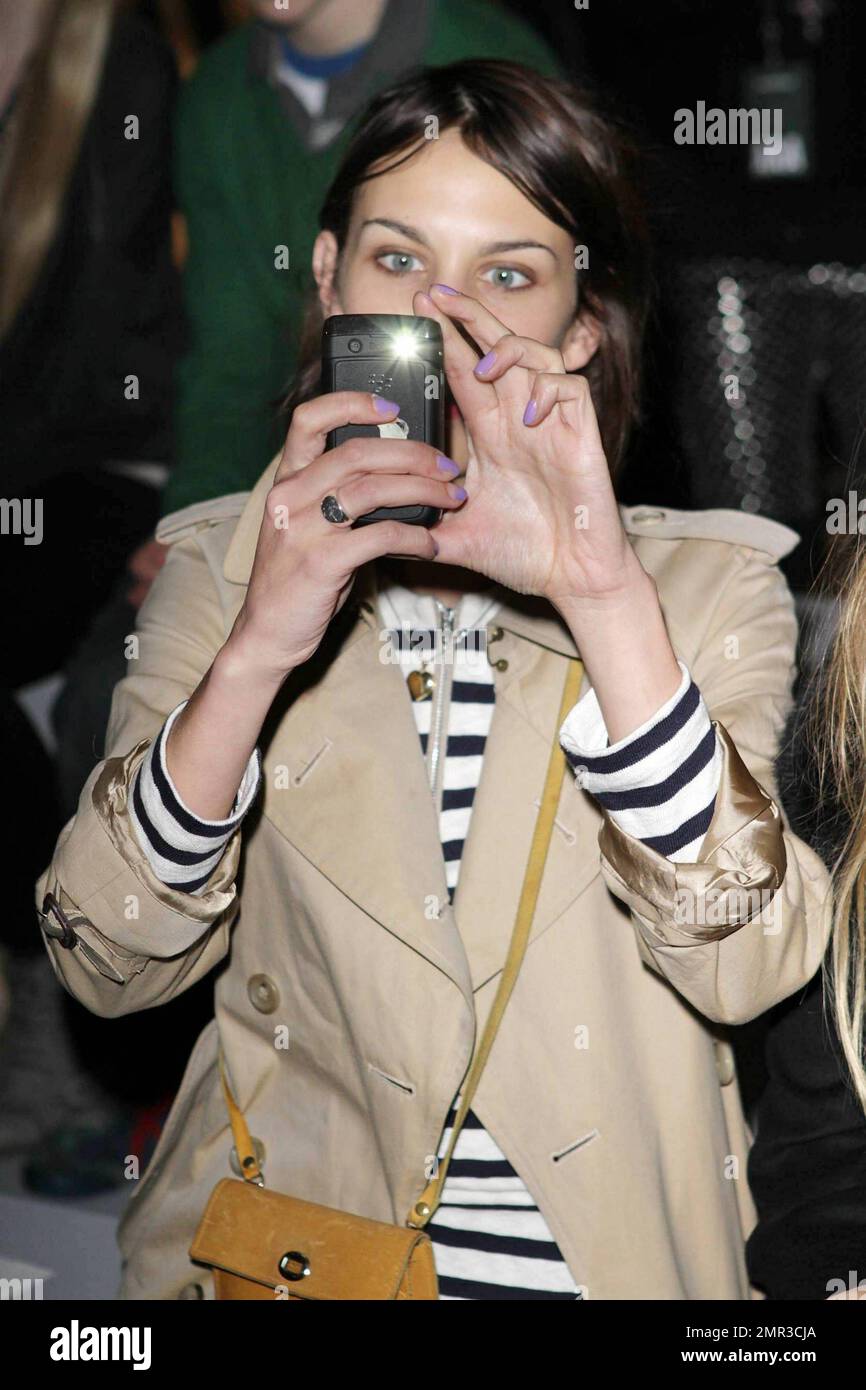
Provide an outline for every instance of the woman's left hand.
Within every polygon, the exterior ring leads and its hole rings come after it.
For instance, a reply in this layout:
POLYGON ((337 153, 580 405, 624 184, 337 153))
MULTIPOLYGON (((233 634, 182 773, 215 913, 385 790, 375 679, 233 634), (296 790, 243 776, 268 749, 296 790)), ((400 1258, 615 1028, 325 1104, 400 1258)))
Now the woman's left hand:
POLYGON ((586 378, 568 373, 559 350, 515 335, 476 299, 431 288, 431 294, 417 293, 413 301, 415 313, 437 319, 443 330, 447 378, 467 431, 470 455, 464 483, 469 496, 461 509, 444 515, 434 532, 440 548, 436 563, 466 566, 517 592, 544 596, 555 605, 577 599, 608 600, 626 590, 634 572, 635 558, 621 520, 586 378), (495 356, 487 370, 477 376, 478 357, 451 320, 461 323, 484 354, 495 356))

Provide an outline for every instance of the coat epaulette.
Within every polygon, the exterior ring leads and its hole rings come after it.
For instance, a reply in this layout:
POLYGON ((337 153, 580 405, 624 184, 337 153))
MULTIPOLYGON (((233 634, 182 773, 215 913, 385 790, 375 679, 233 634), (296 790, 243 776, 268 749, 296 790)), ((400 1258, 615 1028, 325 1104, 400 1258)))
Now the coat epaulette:
POLYGON ((767 556, 774 562, 788 554, 799 544, 800 535, 790 527, 762 516, 733 509, 683 510, 642 504, 620 509, 624 527, 631 534, 659 540, 698 539, 721 541, 755 550, 767 556))
POLYGON ((225 495, 190 505, 170 513, 160 519, 156 527, 155 535, 157 540, 164 544, 169 545, 200 530, 240 516, 249 497, 249 490, 225 495))

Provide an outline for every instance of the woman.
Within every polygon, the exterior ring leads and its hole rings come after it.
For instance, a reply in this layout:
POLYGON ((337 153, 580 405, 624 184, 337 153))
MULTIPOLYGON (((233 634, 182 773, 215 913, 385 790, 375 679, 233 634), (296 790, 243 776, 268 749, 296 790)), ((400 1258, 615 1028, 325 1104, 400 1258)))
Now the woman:
POLYGON ((831 550, 820 587, 826 599, 833 599, 833 631, 825 661, 813 683, 802 720, 802 742, 812 750, 817 779, 808 778, 803 797, 811 813, 810 836, 833 872, 833 934, 823 969, 803 996, 791 1000, 774 1026, 767 1044, 768 1083, 758 1110, 757 1140, 750 1156, 749 1174, 760 1217, 747 1245, 748 1266, 754 1282, 773 1299, 866 1299, 866 936, 866 865, 864 745, 866 652, 862 638, 866 585, 866 553, 860 533, 841 539, 831 550))
MULTIPOLYGON (((7 902, 0 942, 9 951, 12 1010, 0 1057, 0 1154, 30 1152, 42 1191, 57 1178, 60 1164, 74 1183, 68 1124, 115 1122, 119 1099, 111 1072, 93 1058, 105 1053, 103 1024, 72 1005, 53 977, 30 927, 33 883, 71 810, 64 810, 71 783, 71 808, 94 761, 92 711, 104 702, 97 681, 76 662, 76 653, 109 595, 116 591, 119 635, 131 630, 135 614, 124 601, 126 562, 159 520, 159 494, 152 481, 171 460, 168 421, 172 368, 182 327, 177 279, 171 259, 171 107, 177 79, 170 53, 147 23, 110 0, 0 0, 0 455, 3 465, 3 532, 0 538, 0 591, 9 596, 0 621, 0 753, 8 775, 31 788, 33 815, 13 818, 6 840, 7 902), (49 695, 38 686, 61 672, 71 677, 51 717, 59 747, 50 760, 28 717, 49 695), (34 686, 25 720, 13 693, 34 686)), ((124 673, 121 638, 112 647, 111 684, 124 673)))
POLYGON ((160 523, 170 556, 143 608, 133 669, 115 693, 108 746, 38 888, 74 915, 83 953, 47 910, 48 948, 68 987, 93 1010, 113 1015, 163 1002, 227 959, 216 987, 216 1018, 199 1038, 157 1152, 122 1224, 125 1298, 213 1297, 210 1279, 186 1254, 210 1189, 229 1170, 230 1141, 217 1067, 218 1043, 273 1188, 381 1220, 403 1223, 448 1139, 448 1124, 506 956, 549 753, 558 734, 578 775, 566 778, 528 949, 430 1230, 443 1297, 748 1298, 742 1242, 754 1218, 744 1176, 748 1140, 723 1027, 758 1015, 813 975, 824 946, 822 863, 789 833, 769 792, 775 743, 789 705, 796 623, 790 593, 773 560, 793 545, 792 532, 752 517, 618 509, 610 480, 635 413, 646 278, 643 236, 621 137, 569 88, 507 63, 473 62, 422 72, 376 99, 330 191, 313 255, 319 314, 414 311, 442 324, 453 404, 448 461, 415 441, 364 437, 323 454, 329 429, 395 421, 400 403, 358 393, 314 396, 315 359, 302 374, 285 448, 250 493, 192 507, 160 523), (433 665, 434 699, 414 701, 406 684, 417 649, 398 667, 382 657, 382 637, 402 627, 469 630, 493 646, 488 661, 433 665), (351 530, 352 517, 404 501, 432 503, 444 516, 430 531, 387 521, 351 530), (565 670, 579 650, 586 674, 580 702, 556 730, 565 670))

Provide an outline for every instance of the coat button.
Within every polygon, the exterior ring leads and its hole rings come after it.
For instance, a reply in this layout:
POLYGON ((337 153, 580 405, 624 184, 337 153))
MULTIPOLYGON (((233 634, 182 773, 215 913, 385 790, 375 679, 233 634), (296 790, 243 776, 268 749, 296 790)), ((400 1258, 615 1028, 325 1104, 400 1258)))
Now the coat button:
POLYGON ((248 980, 248 996, 255 1009, 264 1014, 273 1013, 279 1005, 280 997, 278 989, 274 981, 268 976, 264 974, 256 974, 248 980))
POLYGON ((652 524, 665 519, 665 512, 661 510, 642 509, 633 513, 632 520, 639 523, 652 524))
POLYGON ((736 1073, 735 1060, 733 1050, 729 1043, 717 1040, 715 1044, 716 1064, 720 1085, 727 1086, 735 1079, 736 1073))
POLYGON ((204 1290, 202 1285, 196 1282, 192 1282, 184 1286, 180 1291, 177 1296, 179 1300, 199 1300, 204 1299, 204 1290))

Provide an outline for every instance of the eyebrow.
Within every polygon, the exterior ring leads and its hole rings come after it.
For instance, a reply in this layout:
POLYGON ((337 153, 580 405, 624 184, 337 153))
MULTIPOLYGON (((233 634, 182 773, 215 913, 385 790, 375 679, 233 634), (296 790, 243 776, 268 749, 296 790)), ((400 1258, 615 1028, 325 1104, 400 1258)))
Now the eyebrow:
MULTIPOLYGON (((369 226, 383 226, 432 250, 429 242, 418 229, 393 219, 385 218, 373 218, 363 221, 360 231, 369 226)), ((489 243, 481 248, 481 255, 496 254, 526 249, 539 249, 547 252, 556 260, 556 253, 548 245, 532 240, 515 240, 513 241, 500 241, 489 243)))

